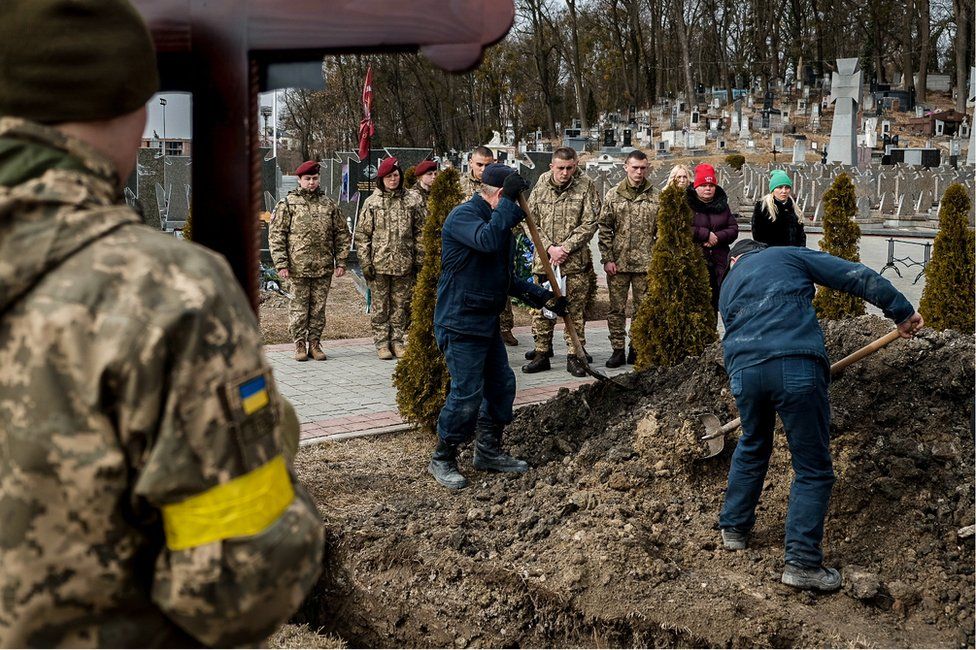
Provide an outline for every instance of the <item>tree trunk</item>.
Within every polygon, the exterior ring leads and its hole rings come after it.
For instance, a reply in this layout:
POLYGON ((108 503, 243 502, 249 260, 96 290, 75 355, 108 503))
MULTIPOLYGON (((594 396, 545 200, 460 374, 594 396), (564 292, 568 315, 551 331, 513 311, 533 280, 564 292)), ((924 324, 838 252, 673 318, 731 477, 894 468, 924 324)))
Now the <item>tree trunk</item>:
POLYGON ((580 51, 580 43, 578 25, 578 16, 576 0, 566 0, 568 18, 570 26, 570 49, 568 58, 576 97, 577 111, 580 118, 583 131, 590 129, 586 113, 586 98, 584 90, 582 58, 580 51))
POLYGON ((954 46, 955 56, 955 67, 957 95, 954 109, 959 112, 965 112, 968 96, 972 89, 967 92, 967 80, 972 62, 968 60, 967 53, 969 49, 968 45, 970 37, 969 30, 969 23, 972 7, 964 0, 953 0, 953 5, 956 21, 956 34, 954 46))
POLYGON ((927 80, 931 43, 930 0, 915 0, 918 7, 918 31, 919 53, 918 80, 916 91, 916 101, 926 101, 927 80))
POLYGON ((689 51, 686 27, 683 11, 684 7, 682 0, 673 0, 673 9, 675 24, 675 30, 678 36, 682 68, 684 73, 684 77, 686 97, 689 107, 694 103, 694 88, 691 73, 691 63, 689 51))
POLYGON ((903 88, 908 91, 914 88, 914 69, 912 53, 913 47, 912 35, 914 20, 914 0, 906 0, 904 10, 903 22, 900 31, 901 35, 902 57, 903 88))

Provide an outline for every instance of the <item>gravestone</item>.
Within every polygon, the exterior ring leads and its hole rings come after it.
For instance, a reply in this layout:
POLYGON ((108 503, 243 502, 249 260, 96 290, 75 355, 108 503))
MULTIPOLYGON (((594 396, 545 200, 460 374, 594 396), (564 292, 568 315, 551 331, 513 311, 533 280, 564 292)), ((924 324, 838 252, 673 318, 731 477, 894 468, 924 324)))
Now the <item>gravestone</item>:
POLYGON ((857 199, 858 220, 867 221, 871 219, 871 201, 869 197, 865 196, 859 196, 857 199))
POLYGON ((835 107, 828 152, 828 160, 846 165, 854 165, 857 158, 857 114, 858 106, 861 102, 862 88, 862 73, 859 69, 857 58, 837 59, 837 72, 832 73, 831 84, 831 101, 835 107))
POLYGON ((795 164, 801 164, 805 163, 806 147, 807 142, 805 138, 799 137, 794 141, 792 162, 795 164))
MULTIPOLYGON (((967 163, 970 165, 976 165, 976 128, 970 128, 970 144, 967 159, 967 163)), ((972 101, 976 100, 976 65, 971 70, 969 88, 969 100, 972 101)), ((976 205, 976 201, 975 200, 972 204, 976 205)))
POLYGON ((819 131, 820 127, 820 121, 821 111, 819 103, 815 103, 812 107, 811 112, 811 117, 810 124, 811 128, 815 131, 819 131))

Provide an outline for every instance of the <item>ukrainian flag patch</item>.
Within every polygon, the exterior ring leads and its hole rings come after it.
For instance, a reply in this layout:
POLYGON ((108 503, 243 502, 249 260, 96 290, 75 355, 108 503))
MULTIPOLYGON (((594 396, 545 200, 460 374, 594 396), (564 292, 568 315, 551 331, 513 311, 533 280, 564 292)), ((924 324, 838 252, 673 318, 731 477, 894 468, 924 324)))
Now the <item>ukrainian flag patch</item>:
POLYGON ((245 382, 238 387, 238 391, 241 402, 242 409, 245 415, 249 416, 266 407, 269 403, 269 397, 267 389, 265 377, 261 375, 245 382))

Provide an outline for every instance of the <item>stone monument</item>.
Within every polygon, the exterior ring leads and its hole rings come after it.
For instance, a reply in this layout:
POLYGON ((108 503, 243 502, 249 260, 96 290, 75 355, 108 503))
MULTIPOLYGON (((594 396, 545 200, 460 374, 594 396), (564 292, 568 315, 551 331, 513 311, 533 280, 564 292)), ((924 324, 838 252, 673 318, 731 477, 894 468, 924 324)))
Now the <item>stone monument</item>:
MULTIPOLYGON (((967 159, 967 163, 971 165, 976 165, 976 128, 970 127, 970 141, 967 159)), ((976 67, 971 67, 971 71, 969 89, 969 100, 971 101, 976 100, 976 67)))
POLYGON ((828 161, 849 165, 857 164, 857 116, 858 106, 861 102, 862 86, 862 73, 859 69, 857 58, 837 59, 837 72, 832 73, 830 102, 834 103, 835 108, 828 151, 828 161))

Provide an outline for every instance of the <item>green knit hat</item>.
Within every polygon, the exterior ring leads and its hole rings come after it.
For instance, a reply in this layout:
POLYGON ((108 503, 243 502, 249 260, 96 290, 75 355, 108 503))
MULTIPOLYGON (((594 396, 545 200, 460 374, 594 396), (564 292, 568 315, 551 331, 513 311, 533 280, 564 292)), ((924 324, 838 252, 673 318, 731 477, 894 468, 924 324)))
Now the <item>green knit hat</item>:
POLYGON ((785 171, 778 169, 772 171, 769 182, 769 191, 771 192, 776 188, 784 185, 792 188, 792 181, 785 171))
POLYGON ((47 124, 72 121, 90 121, 113 118, 133 111, 146 103, 159 87, 153 43, 142 17, 127 0, 7 0, 1 3, 0 32, 0 116, 13 116, 47 124))

